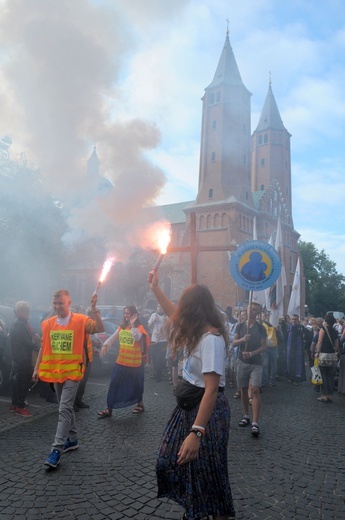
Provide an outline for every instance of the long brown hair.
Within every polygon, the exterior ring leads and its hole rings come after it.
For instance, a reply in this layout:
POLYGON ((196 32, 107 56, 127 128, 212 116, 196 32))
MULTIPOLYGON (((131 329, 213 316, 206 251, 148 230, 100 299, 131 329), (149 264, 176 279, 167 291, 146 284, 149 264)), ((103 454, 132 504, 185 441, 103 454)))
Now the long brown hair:
MULTIPOLYGON (((130 306, 126 306, 123 310, 123 312, 127 309, 130 313, 132 317, 134 314, 138 314, 138 312, 135 306, 133 305, 128 305, 130 306)), ((120 327, 121 329, 125 329, 130 326, 129 320, 127 324, 123 314, 123 319, 121 324, 120 327)), ((135 327, 138 327, 141 323, 140 319, 138 317, 134 324, 135 327)))
POLYGON ((177 306, 175 311, 171 317, 171 324, 169 332, 169 340, 171 347, 171 354, 174 358, 179 350, 186 348, 189 356, 194 351, 203 334, 211 329, 218 333, 222 334, 227 346, 229 342, 228 334, 226 330, 225 319, 215 304, 213 297, 209 289, 205 285, 195 284, 187 288, 183 293, 177 306))

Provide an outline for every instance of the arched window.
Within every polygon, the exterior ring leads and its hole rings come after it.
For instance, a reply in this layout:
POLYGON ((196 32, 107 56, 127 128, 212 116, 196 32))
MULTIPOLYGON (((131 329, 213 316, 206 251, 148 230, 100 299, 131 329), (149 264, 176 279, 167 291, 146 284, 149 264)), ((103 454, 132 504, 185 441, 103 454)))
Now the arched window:
POLYGON ((220 102, 221 98, 221 92, 219 91, 217 91, 216 97, 216 101, 219 102, 220 102))
POLYGON ((227 214, 225 213, 222 214, 221 225, 223 227, 227 227, 228 220, 227 218, 227 214))
POLYGON ((211 215, 207 215, 206 224, 206 228, 209 229, 212 227, 212 222, 211 215))
POLYGON ((264 184, 262 184, 260 189, 262 190, 260 191, 264 191, 265 187, 264 189, 264 184))
POLYGON ((259 135, 258 138, 258 144, 260 144, 261 146, 262 142, 262 135, 259 135))
POLYGON ((214 216, 214 226, 215 228, 219 228, 220 226, 220 216, 217 212, 214 216))
POLYGON ((211 157, 211 161, 214 162, 215 162, 216 157, 216 153, 214 152, 212 152, 211 157))
POLYGON ((268 134, 266 134, 268 133, 264 134, 264 143, 268 143, 268 134))
POLYGON ((215 100, 215 96, 214 93, 211 93, 209 97, 209 103, 210 105, 214 104, 215 100))
POLYGON ((208 194, 210 200, 211 199, 213 198, 213 188, 210 188, 209 191, 209 196, 208 194))
POLYGON ((213 120, 212 125, 212 129, 215 130, 216 130, 217 126, 217 121, 215 120, 213 120))
POLYGON ((203 215, 201 215, 199 221, 199 229, 204 229, 205 223, 205 219, 203 215))

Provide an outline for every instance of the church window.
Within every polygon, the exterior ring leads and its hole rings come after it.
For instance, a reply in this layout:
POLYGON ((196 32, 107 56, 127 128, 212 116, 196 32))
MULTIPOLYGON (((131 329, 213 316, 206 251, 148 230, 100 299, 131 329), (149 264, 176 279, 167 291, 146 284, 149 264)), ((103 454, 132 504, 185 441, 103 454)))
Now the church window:
POLYGON ((293 270, 293 261, 291 255, 290 257, 290 271, 292 274, 293 270))
POLYGON ((213 198, 213 188, 210 188, 209 191, 209 196, 208 194, 210 200, 211 199, 213 198))
POLYGON ((211 215, 207 215, 206 224, 206 228, 209 229, 212 227, 211 224, 212 223, 211 219, 211 215))
POLYGON ((211 157, 211 161, 214 162, 215 162, 216 156, 215 152, 212 152, 211 157))
POLYGON ((265 160, 263 157, 261 160, 261 167, 264 167, 265 165, 265 160))
POLYGON ((205 223, 205 219, 203 215, 201 215, 199 222, 199 229, 204 229, 205 223))
POLYGON ((268 134, 266 134, 268 133, 264 134, 264 143, 268 143, 268 134))
POLYGON ((219 90, 216 95, 216 101, 219 102, 220 102, 221 98, 221 93, 219 90))
POLYGON ((214 93, 211 93, 209 97, 209 104, 212 105, 215 103, 215 97, 214 93))
POLYGON ((215 120, 213 120, 212 125, 212 129, 215 130, 216 130, 217 126, 217 121, 215 120))
POLYGON ((222 216, 221 226, 223 227, 227 227, 227 217, 226 213, 223 213, 222 216))
POLYGON ((262 184, 260 189, 262 190, 260 191, 264 191, 265 187, 264 188, 264 184, 262 184))
POLYGON ((258 138, 258 143, 261 144, 262 144, 262 135, 260 134, 258 138))
POLYGON ((214 226, 215 228, 219 228, 220 226, 220 216, 217 212, 214 217, 214 226))

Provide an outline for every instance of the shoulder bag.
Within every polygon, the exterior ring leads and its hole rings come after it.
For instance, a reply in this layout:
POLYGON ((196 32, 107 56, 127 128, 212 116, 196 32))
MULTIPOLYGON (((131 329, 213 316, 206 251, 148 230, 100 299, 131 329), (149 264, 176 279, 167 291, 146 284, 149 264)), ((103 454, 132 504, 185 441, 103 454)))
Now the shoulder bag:
POLYGON ((205 392, 205 388, 194 385, 183 379, 178 383, 175 393, 176 398, 178 406, 183 409, 189 411, 196 407, 200 402, 205 392))
MULTIPOLYGON (((326 367, 336 367, 338 363, 338 357, 336 352, 332 353, 324 353, 320 352, 318 357, 319 365, 319 366, 326 367)), ((324 329, 327 334, 330 341, 334 349, 334 347, 333 342, 330 336, 327 326, 325 326, 324 329)))

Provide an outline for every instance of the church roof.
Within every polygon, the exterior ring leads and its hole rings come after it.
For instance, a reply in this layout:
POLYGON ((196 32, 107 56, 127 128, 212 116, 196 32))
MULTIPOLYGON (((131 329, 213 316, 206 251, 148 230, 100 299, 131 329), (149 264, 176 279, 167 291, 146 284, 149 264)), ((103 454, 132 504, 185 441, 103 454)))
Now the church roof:
POLYGON ((271 84, 270 84, 261 115, 257 126, 256 131, 262 131, 266 130, 270 128, 278 130, 284 130, 285 128, 283 124, 275 98, 272 91, 271 84))
POLYGON ((256 210, 259 210, 259 204, 261 199, 264 195, 266 191, 267 190, 259 190, 261 191, 252 192, 254 206, 256 210))
POLYGON ((149 212, 151 216, 159 219, 164 218, 172 224, 184 224, 186 221, 186 215, 183 210, 195 202, 193 201, 186 201, 184 202, 175 203, 159 206, 151 207, 146 209, 145 212, 149 212))
POLYGON ((235 58, 230 42, 228 31, 227 33, 225 43, 222 51, 216 71, 212 83, 206 88, 215 87, 223 84, 244 86, 241 77, 235 58))

